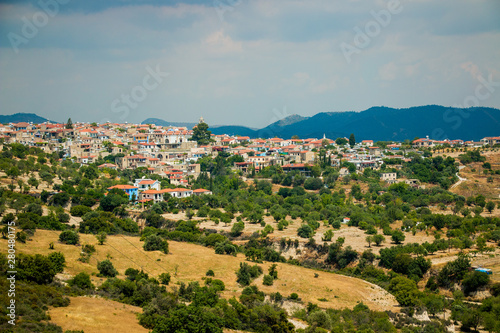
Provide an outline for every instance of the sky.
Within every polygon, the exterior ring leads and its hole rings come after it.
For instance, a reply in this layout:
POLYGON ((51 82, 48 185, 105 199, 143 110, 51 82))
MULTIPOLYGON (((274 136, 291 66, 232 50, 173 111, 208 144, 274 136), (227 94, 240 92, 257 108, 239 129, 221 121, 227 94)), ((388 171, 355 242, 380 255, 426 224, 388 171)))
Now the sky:
POLYGON ((362 111, 373 106, 385 106, 398 108, 434 104, 463 107, 482 106, 500 108, 500 0, 374 0, 216 0, 202 1, 60 0, 10 1, 0 0, 0 114, 33 113, 63 123, 71 116, 72 121, 137 123, 151 117, 176 122, 196 122, 202 116, 209 125, 241 125, 259 128, 293 114, 311 116, 319 112, 362 111))

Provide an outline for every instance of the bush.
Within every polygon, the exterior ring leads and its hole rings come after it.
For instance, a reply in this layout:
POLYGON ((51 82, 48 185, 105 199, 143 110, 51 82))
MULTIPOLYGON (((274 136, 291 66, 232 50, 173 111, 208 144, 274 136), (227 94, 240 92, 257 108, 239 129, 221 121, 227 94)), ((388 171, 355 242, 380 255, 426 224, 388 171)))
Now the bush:
POLYGON ((317 178, 308 178, 304 183, 304 188, 310 190, 318 190, 322 188, 323 187, 323 183, 321 179, 317 178))
POLYGON ((472 272, 466 275, 462 282, 463 289, 465 295, 468 295, 476 291, 481 287, 485 286, 489 283, 490 279, 489 275, 483 272, 475 271, 472 272))
POLYGON ((74 278, 68 281, 69 286, 75 286, 81 289, 94 289, 94 287, 91 281, 90 276, 90 275, 84 272, 80 272, 82 273, 77 274, 74 278))
POLYGON ((161 284, 167 285, 169 284, 171 279, 171 275, 168 273, 163 273, 159 275, 159 279, 161 284))
POLYGON ((111 262, 112 261, 105 259, 107 260, 102 261, 98 263, 97 267, 99 271, 99 276, 106 277, 114 277, 119 274, 118 273, 111 262))
POLYGON ((48 257, 40 254, 33 255, 29 255, 19 254, 16 258, 17 279, 22 280, 30 281, 39 284, 47 284, 52 282, 55 275, 56 275, 56 271, 52 262, 48 257))
POLYGON ((165 253, 166 254, 170 253, 169 252, 168 242, 159 236, 155 235, 151 235, 147 237, 146 236, 145 242, 143 247, 145 251, 161 251, 165 253))
POLYGON ((59 240, 62 244, 63 243, 70 245, 75 245, 79 243, 79 236, 75 231, 69 230, 65 230, 64 232, 63 230, 59 236, 59 240))
POLYGON ((36 214, 40 216, 44 215, 43 214, 43 210, 41 206, 41 205, 35 203, 31 203, 25 208, 25 212, 31 212, 36 214))
POLYGON ((52 262, 54 269, 56 272, 57 273, 62 273, 64 269, 65 265, 65 258, 63 253, 59 252, 53 252, 48 255, 48 259, 52 262))
POLYGON ((81 217, 87 213, 91 211, 93 211, 89 207, 81 205, 79 205, 71 207, 70 212, 70 213, 72 216, 81 217))
POLYGON ((309 225, 305 224, 304 224, 299 227, 297 232, 299 237, 305 238, 309 238, 313 236, 314 235, 314 231, 309 225))
POLYGON ((274 278, 272 276, 268 275, 264 275, 263 280, 263 285, 270 286, 272 286, 274 281, 274 278))
POLYGON ((70 216, 68 214, 64 213, 59 213, 58 215, 57 213, 57 218, 61 223, 65 223, 69 222, 70 218, 70 216))
POLYGON ((256 265, 252 266, 251 266, 247 263, 242 262, 244 263, 240 263, 240 268, 236 273, 237 277, 237 281, 240 285, 245 286, 249 285, 252 280, 259 276, 263 273, 263 271, 261 267, 256 265))
POLYGON ((244 222, 237 222, 232 226, 230 234, 233 237, 237 237, 241 235, 245 227, 244 222))
POLYGON ((391 235, 392 241, 396 244, 400 244, 405 241, 405 236, 403 232, 400 230, 395 230, 394 232, 393 230, 392 237, 391 235))
POLYGON ((416 284, 413 280, 406 278, 402 276, 394 277, 390 282, 388 290, 393 294, 398 302, 403 306, 414 306, 418 305, 419 301, 419 291, 416 284))

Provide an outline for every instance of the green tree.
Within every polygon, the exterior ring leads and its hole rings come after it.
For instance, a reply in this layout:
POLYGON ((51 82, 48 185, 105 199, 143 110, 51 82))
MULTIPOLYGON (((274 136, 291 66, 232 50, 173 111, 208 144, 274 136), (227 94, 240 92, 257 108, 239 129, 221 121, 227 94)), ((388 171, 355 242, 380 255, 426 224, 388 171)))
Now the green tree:
POLYGON ((118 190, 119 191, 123 192, 123 194, 112 193, 111 191, 101 200, 100 204, 101 208, 105 211, 111 212, 116 208, 124 204, 128 203, 128 196, 127 198, 125 192, 118 190))
POLYGON ((168 242, 161 237, 156 235, 151 235, 147 237, 146 236, 145 242, 143 247, 145 251, 161 251, 167 254, 169 253, 169 249, 168 242))
POLYGON ((244 222, 237 222, 232 226, 230 234, 233 237, 237 237, 241 235, 245 227, 245 226, 244 222))
POLYGON ((348 143, 348 140, 344 138, 343 138, 340 137, 336 139, 335 142, 337 145, 342 146, 348 143))
POLYGON ((118 273, 116 269, 114 267, 110 260, 106 259, 107 260, 100 261, 97 266, 97 268, 99 271, 99 275, 105 277, 114 277, 119 274, 118 273))
POLYGON ((433 316, 443 311, 445 306, 445 301, 442 296, 433 294, 428 294, 423 300, 423 302, 429 313, 433 316))
POLYGON ((366 238, 366 242, 367 242, 369 247, 371 248, 371 244, 373 241, 373 236, 367 236, 366 238))
POLYGON ((54 277, 57 273, 51 260, 46 256, 39 254, 31 255, 17 254, 16 268, 18 273, 16 278, 20 280, 25 280, 33 282, 40 284, 47 284, 52 282, 54 277))
POLYGON ((54 269, 57 273, 62 273, 66 264, 65 257, 63 253, 59 252, 53 252, 48 255, 48 259, 52 262, 54 269))
POLYGON ((59 240, 62 244, 63 243, 70 245, 74 245, 78 244, 79 240, 79 236, 75 231, 69 230, 64 230, 66 231, 62 231, 59 236, 59 240))
POLYGON ((193 129, 193 134, 190 140, 192 141, 196 141, 199 145, 206 145, 210 143, 211 139, 211 131, 208 130, 209 128, 208 124, 202 122, 198 124, 193 129))
POLYGON ((486 208, 490 214, 491 214, 494 209, 495 209, 495 203, 491 201, 488 201, 486 205, 486 208))
POLYGON ((171 275, 168 273, 161 273, 159 276, 160 283, 166 285, 168 285, 169 284, 171 279, 171 275))
POLYGON ((355 137, 353 133, 351 133, 349 139, 349 144, 351 147, 355 147, 354 146, 356 143, 355 137))
POLYGON ((376 245, 379 246, 385 241, 385 237, 384 236, 380 234, 377 234, 373 236, 373 243, 374 241, 376 245))
POLYGON ((95 288, 91 281, 90 276, 90 275, 84 272, 80 272, 82 273, 77 274, 74 278, 68 281, 69 285, 71 286, 75 286, 81 289, 93 289, 95 288))
POLYGON ((396 244, 400 244, 405 241, 405 236, 403 232, 400 230, 394 230, 391 236, 392 241, 396 244))
POLYGON ((66 129, 73 129, 73 124, 71 118, 68 118, 67 122, 65 126, 66 129))
POLYGON ((464 290, 464 294, 467 295, 478 290, 480 288, 487 285, 490 281, 490 279, 489 275, 483 272, 475 271, 472 272, 466 275, 462 282, 462 285, 464 290))
POLYGON ((97 235, 96 236, 97 241, 98 239, 98 244, 100 245, 104 245, 104 241, 105 242, 107 237, 107 233, 103 231, 101 232, 97 235))
POLYGON ((38 180, 33 176, 31 176, 28 180, 28 184, 31 186, 36 188, 37 189, 40 184, 38 180))
POLYGON ((328 230, 324 232, 322 239, 322 241, 331 241, 332 237, 333 239, 334 234, 332 230, 330 229, 328 229, 328 230))
POLYGON ((419 304, 419 291, 415 282, 412 280, 402 276, 394 277, 390 282, 388 290, 393 294, 398 302, 403 306, 415 306, 419 304))
POLYGON ((303 224, 298 228, 297 232, 299 234, 297 235, 303 238, 309 238, 313 236, 314 234, 314 230, 307 224, 303 224))
POLYGON ((263 285, 269 286, 273 285, 274 279, 272 276, 268 275, 264 275, 263 280, 263 285))

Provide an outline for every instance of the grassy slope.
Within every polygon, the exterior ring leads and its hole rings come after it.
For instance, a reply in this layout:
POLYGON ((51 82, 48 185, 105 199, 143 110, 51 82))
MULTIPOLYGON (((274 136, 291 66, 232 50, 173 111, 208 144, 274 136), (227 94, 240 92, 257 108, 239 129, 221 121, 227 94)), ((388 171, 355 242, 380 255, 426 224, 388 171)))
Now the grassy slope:
MULTIPOLYGON (((130 267, 137 268, 142 268, 150 274, 156 276, 164 271, 172 273, 172 281, 174 285, 178 282, 200 281, 208 269, 214 269, 215 277, 223 280, 226 285, 225 297, 239 296, 242 289, 236 282, 235 272, 244 258, 241 254, 237 257, 230 256, 216 255, 212 249, 192 244, 175 242, 169 242, 171 254, 166 255, 157 251, 153 252, 146 252, 142 250, 142 244, 137 237, 115 236, 109 236, 106 245, 102 246, 95 245, 97 252, 93 255, 89 264, 82 263, 77 260, 80 254, 80 247, 61 244, 57 242, 59 232, 38 230, 32 240, 25 244, 17 243, 18 253, 39 253, 46 254, 50 253, 49 246, 50 241, 55 243, 55 251, 60 251, 64 253, 67 261, 67 267, 65 271, 68 275, 74 275, 82 271, 89 273, 97 273, 97 260, 104 260, 108 255, 122 277, 125 270, 130 267), (177 267, 177 275, 174 273, 177 267)), ((273 286, 262 286, 262 276, 254 282, 266 293, 279 292, 286 297, 295 291, 306 302, 318 303, 323 307, 340 308, 356 306, 357 302, 362 301, 373 309, 397 311, 395 298, 380 288, 362 280, 324 272, 319 272, 301 267, 279 263, 278 268, 279 278, 273 286), (328 302, 319 302, 318 298, 326 298, 328 302), (318 278, 313 278, 315 273, 319 274, 318 278)), ((96 238, 91 235, 81 235, 80 243, 97 244, 96 238)), ((6 240, 0 240, 0 249, 6 249, 6 240)), ((93 277, 94 283, 98 285, 105 279, 93 277)), ((266 272, 270 264, 264 262, 263 267, 266 272)))

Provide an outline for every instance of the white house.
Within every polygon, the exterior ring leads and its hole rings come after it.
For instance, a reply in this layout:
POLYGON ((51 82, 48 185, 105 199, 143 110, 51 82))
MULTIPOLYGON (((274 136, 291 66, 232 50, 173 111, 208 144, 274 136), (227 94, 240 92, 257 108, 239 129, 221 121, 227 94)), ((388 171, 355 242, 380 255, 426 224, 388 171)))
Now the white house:
POLYGON ((188 197, 192 195, 193 191, 188 189, 182 188, 176 188, 174 189, 166 189, 162 191, 162 192, 170 194, 173 197, 179 198, 183 198, 188 197))
POLYGON ((138 188, 140 190, 138 191, 143 191, 151 189, 158 190, 156 191, 160 190, 160 182, 156 180, 146 179, 135 179, 134 186, 138 188))

